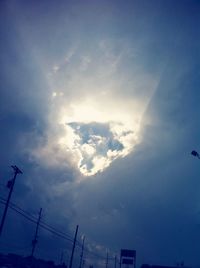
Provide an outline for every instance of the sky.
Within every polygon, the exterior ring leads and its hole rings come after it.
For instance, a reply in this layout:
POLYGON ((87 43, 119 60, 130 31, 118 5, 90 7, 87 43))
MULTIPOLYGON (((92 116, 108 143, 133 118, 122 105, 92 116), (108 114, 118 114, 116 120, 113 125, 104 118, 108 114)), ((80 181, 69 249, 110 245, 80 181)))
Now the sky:
MULTIPOLYGON (((85 255, 86 266, 105 267, 106 251, 112 259, 123 248, 137 250, 137 268, 143 263, 165 265, 175 265, 183 261, 187 267, 200 267, 199 249, 200 245, 200 161, 191 155, 192 150, 200 151, 200 125, 199 121, 200 107, 199 103, 200 97, 200 1, 188 0, 139 0, 126 0, 45 1, 6 0, 0 2, 0 127, 0 197, 5 199, 8 195, 7 181, 14 175, 10 165, 16 165, 24 172, 17 179, 11 201, 37 218, 39 208, 43 208, 42 220, 73 238, 76 226, 79 225, 78 241, 85 235, 86 250, 85 255)), ((1 240, 0 251, 26 255, 30 254, 35 225, 9 208, 1 240)), ((55 236, 40 227, 38 243, 35 254, 37 258, 52 259, 58 263, 62 250, 65 262, 69 262, 72 243, 55 236)), ((75 262, 79 264, 80 248, 76 247, 75 262)), ((114 267, 113 260, 109 259, 108 267, 114 267)), ((0 208, 2 213, 4 207, 2 203, 0 208)))

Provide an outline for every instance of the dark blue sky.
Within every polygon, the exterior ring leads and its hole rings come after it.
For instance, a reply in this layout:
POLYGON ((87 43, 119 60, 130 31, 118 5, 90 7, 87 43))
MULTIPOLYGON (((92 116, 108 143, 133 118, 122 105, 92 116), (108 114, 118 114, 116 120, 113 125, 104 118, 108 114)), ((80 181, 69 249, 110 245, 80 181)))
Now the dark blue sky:
MULTIPOLYGON (((4 186, 12 174, 10 165, 15 164, 24 172, 17 179, 12 201, 36 216, 41 206, 44 211, 43 220, 72 236, 77 223, 80 225, 79 241, 82 234, 86 235, 87 248, 106 257, 106 248, 112 256, 122 248, 137 249, 137 265, 142 263, 172 265, 183 260, 187 266, 200 266, 199 250, 200 244, 200 162, 189 154, 194 149, 200 152, 200 101, 200 1, 111 1, 19 1, 9 0, 0 2, 0 82, 0 127, 0 196, 5 198, 9 192, 4 186), (77 127, 76 131, 69 125, 73 123, 77 127)), ((10 251, 25 254, 30 254, 34 225, 13 212, 9 211, 2 239, 1 251, 10 251)), ((57 261, 63 248, 71 250, 71 244, 41 229, 36 257, 51 258, 57 261)), ((104 266, 104 260, 99 262, 88 253, 87 265, 95 262, 99 267, 104 266)), ((69 260, 69 250, 64 257, 69 260)), ((80 250, 74 257, 79 258, 80 250)))

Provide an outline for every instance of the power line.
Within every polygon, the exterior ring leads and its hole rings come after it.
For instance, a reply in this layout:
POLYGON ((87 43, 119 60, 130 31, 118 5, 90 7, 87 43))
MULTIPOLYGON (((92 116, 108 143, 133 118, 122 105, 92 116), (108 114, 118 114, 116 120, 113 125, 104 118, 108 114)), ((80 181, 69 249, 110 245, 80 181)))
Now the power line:
MULTIPOLYGON (((73 242, 73 239, 68 237, 70 236, 68 234, 67 236, 64 232, 60 231, 41 220, 39 225, 44 229, 50 232, 55 235, 59 236, 59 237, 69 241, 72 242, 73 242)), ((30 221, 36 224, 37 223, 37 219, 28 212, 20 208, 20 207, 13 203, 10 203, 9 207, 19 214, 21 215, 30 221), (24 214, 26 214, 31 215, 32 219, 28 216, 24 214), (18 211, 21 210, 22 212, 18 211)), ((90 254, 97 258, 101 259, 105 259, 104 257, 97 254, 91 251, 86 248, 84 248, 84 252, 85 251, 90 254)), ((77 242, 76 246, 79 246, 77 247, 82 248, 82 244, 77 240, 77 242)), ((6 199, 4 199, 0 197, 0 199, 4 200, 6 199)), ((114 259, 110 257, 109 259, 114 259)), ((4 204, 6 203, 0 202, 4 204)))
MULTIPOLYGON (((52 226, 41 220, 39 223, 39 226, 43 229, 51 233, 56 236, 65 240, 71 243, 73 243, 73 238, 69 237, 71 236, 61 231, 52 226)), ((37 224, 37 218, 30 213, 21 208, 17 205, 12 202, 10 202, 9 207, 11 209, 17 213, 22 216, 26 219, 35 224, 37 224)), ((90 259, 92 258, 105 260, 105 257, 102 256, 96 253, 91 251, 85 247, 84 248, 84 252, 93 256, 88 257, 84 257, 84 259, 90 259)), ((76 248, 77 246, 80 250, 82 248, 82 244, 77 239, 76 242, 76 248)), ((0 197, 0 203, 5 205, 6 199, 0 197)), ((108 260, 114 260, 114 258, 113 257, 109 257, 108 260)))
POLYGON ((43 221, 40 222, 48 228, 50 228, 56 232, 57 232, 67 237, 68 237, 69 240, 73 241, 73 238, 71 237, 67 234, 59 230, 54 227, 53 227, 45 222, 43 221))
MULTIPOLYGON (((48 224, 43 221, 40 221, 39 225, 44 229, 54 234, 71 242, 73 242, 73 239, 68 235, 61 231, 60 231, 48 224)), ((10 203, 9 206, 10 208, 30 221, 36 224, 37 223, 37 219, 34 216, 22 209, 18 206, 12 203, 10 203)), ((4 199, 0 197, 1 200, 4 200, 2 201, 0 201, 0 203, 5 204, 5 200, 4 199)))
MULTIPOLYGON (((39 226, 44 229, 59 237, 71 242, 74 242, 63 235, 60 234, 54 231, 49 228, 44 226, 44 225, 40 223, 39 226)), ((30 221, 36 224, 37 222, 37 221, 32 219, 23 213, 19 211, 15 208, 11 206, 9 206, 10 208, 25 218, 30 221)), ((0 203, 5 204, 4 202, 0 201, 0 203)))
MULTIPOLYGON (((68 241, 73 242, 73 240, 69 239, 70 238, 63 236, 65 235, 60 234, 57 232, 53 230, 52 230, 44 225, 44 224, 40 222, 39 225, 42 228, 50 232, 55 235, 68 241)), ((11 205, 9 205, 10 209, 11 209, 25 218, 30 221, 34 223, 35 224, 38 222, 34 219, 31 219, 30 217, 26 215, 22 212, 21 212, 17 209, 11 205)), ((0 203, 5 204, 4 202, 0 201, 0 203)))
MULTIPOLYGON (((32 222, 36 224, 38 222, 34 220, 29 217, 23 213, 19 211, 14 207, 13 207, 10 203, 9 208, 21 215, 25 218, 32 222)), ((1 201, 0 202, 0 203, 5 205, 5 202, 1 201)))
MULTIPOLYGON (((73 241, 73 238, 69 235, 65 233, 64 232, 59 230, 52 226, 46 223, 45 221, 41 220, 40 223, 44 223, 42 224, 49 228, 55 231, 56 232, 61 234, 67 237, 73 241)), ((30 213, 24 210, 15 204, 13 203, 11 203, 12 205, 16 207, 20 210, 26 214, 27 214, 36 219, 37 220, 35 216, 34 216, 30 213)))
POLYGON ((49 228, 44 226, 44 225, 40 223, 40 227, 50 232, 55 235, 68 241, 72 242, 74 241, 66 237, 65 236, 58 233, 54 231, 49 228))

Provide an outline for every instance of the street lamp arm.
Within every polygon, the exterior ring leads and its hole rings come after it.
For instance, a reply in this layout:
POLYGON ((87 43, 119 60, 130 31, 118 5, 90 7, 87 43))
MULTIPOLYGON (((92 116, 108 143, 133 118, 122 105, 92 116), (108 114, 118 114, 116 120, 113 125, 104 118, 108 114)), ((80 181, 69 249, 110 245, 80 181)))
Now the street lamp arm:
POLYGON ((192 155, 200 159, 200 156, 197 151, 193 150, 191 153, 192 155))

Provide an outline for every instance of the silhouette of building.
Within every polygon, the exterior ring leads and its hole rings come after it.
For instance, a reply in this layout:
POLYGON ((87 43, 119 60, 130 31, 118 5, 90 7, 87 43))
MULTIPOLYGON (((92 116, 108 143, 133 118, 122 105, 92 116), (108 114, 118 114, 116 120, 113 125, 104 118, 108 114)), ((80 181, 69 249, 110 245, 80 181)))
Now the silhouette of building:
POLYGON ((9 268, 67 268, 67 267, 63 262, 63 265, 54 265, 56 264, 52 261, 48 261, 40 259, 33 258, 29 256, 28 257, 24 257, 16 254, 9 254, 5 255, 0 253, 0 267, 9 268))
POLYGON ((178 268, 176 267, 190 268, 185 266, 184 267, 184 262, 181 262, 179 266, 177 263, 177 266, 168 266, 156 265, 142 264, 141 268, 178 268))

